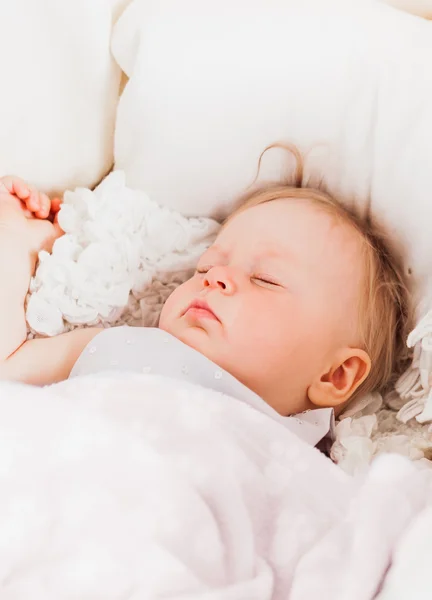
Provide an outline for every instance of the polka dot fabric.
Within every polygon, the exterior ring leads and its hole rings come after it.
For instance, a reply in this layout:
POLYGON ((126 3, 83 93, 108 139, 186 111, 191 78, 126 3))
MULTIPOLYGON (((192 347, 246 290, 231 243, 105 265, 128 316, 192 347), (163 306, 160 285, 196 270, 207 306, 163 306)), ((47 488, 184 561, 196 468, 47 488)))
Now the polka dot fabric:
POLYGON ((71 373, 71 377, 114 371, 168 376, 183 382, 193 383, 220 392, 225 396, 230 396, 269 416, 274 420, 281 423, 307 442, 315 445, 332 430, 333 420, 332 409, 321 409, 290 417, 282 417, 267 405, 263 400, 228 373, 201 354, 166 332, 157 328, 147 328, 122 326, 103 330, 90 343, 80 356, 71 373))

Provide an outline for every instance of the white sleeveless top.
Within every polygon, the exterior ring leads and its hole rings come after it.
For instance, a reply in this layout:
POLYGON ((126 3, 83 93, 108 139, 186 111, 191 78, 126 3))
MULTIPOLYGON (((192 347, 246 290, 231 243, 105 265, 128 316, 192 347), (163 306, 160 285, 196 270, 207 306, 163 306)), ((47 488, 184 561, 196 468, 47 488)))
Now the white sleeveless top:
POLYGON ((334 420, 332 409, 318 409, 288 417, 281 416, 255 393, 203 355, 163 330, 156 328, 122 326, 101 330, 86 347, 72 369, 70 377, 92 374, 105 371, 130 371, 136 373, 163 375, 212 389, 245 403, 282 424, 309 444, 314 445, 333 432, 334 420))

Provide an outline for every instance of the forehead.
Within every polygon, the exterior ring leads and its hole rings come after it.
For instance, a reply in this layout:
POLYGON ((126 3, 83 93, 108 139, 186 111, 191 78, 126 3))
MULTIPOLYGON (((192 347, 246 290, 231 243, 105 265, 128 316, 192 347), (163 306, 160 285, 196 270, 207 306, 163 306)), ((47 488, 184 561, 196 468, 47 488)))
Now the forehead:
POLYGON ((362 257, 360 237, 353 227, 342 220, 340 216, 318 206, 311 201, 300 199, 282 199, 268 202, 247 209, 232 218, 221 231, 216 242, 226 252, 236 249, 254 255, 267 254, 280 256, 284 260, 295 261, 304 266, 307 271, 319 273, 321 277, 329 277, 340 280, 351 272, 356 271, 362 257))
POLYGON ((354 231, 337 216, 309 201, 301 199, 280 199, 261 204, 247 209, 232 217, 218 236, 219 241, 233 241, 240 238, 244 243, 248 242, 272 246, 282 249, 286 246, 290 247, 297 242, 303 242, 307 238, 321 241, 335 239, 343 232, 349 237, 354 237, 354 231))

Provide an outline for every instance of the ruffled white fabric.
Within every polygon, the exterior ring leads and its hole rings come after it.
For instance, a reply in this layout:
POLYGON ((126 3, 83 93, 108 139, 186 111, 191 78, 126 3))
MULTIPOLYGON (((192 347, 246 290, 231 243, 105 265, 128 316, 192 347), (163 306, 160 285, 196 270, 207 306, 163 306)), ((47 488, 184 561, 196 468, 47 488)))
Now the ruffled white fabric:
POLYGON ((404 424, 397 420, 395 411, 383 407, 378 413, 349 417, 338 422, 335 428, 335 441, 331 449, 331 458, 346 472, 352 475, 365 473, 376 456, 385 453, 399 454, 408 458, 424 468, 432 468, 431 455, 431 432, 427 426, 415 422, 404 424))
POLYGON ((399 407, 398 418, 401 422, 405 423, 414 418, 420 423, 427 423, 432 421, 432 391, 431 387, 432 379, 432 309, 420 321, 416 327, 409 336, 407 342, 409 347, 414 348, 414 354, 412 364, 405 374, 401 377, 396 386, 396 390, 400 398, 400 403, 403 405, 399 407))
POLYGON ((372 435, 377 429, 377 420, 376 413, 381 407, 383 402, 380 393, 371 393, 352 402, 342 414, 335 428, 335 441, 331 449, 331 458, 350 474, 361 472, 369 465, 376 451, 376 444, 371 440, 372 435))
POLYGON ((93 192, 87 189, 78 189, 74 192, 67 192, 59 216, 59 223, 66 234, 55 242, 52 254, 40 252, 37 272, 31 282, 27 306, 27 321, 34 333, 50 336, 57 335, 77 325, 111 324, 125 322, 137 321, 140 325, 154 325, 155 312, 151 307, 160 307, 161 281, 165 282, 164 297, 168 295, 172 288, 187 277, 200 255, 211 242, 220 226, 214 220, 202 218, 187 218, 150 200, 144 193, 126 187, 123 173, 115 170, 93 192), (156 286, 150 285, 156 280, 156 286))

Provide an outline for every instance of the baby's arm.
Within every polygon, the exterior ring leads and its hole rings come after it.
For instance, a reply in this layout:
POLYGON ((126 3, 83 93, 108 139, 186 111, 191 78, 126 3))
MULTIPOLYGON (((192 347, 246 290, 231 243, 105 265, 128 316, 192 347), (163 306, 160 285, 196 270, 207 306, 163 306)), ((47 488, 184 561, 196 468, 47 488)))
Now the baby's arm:
POLYGON ((18 381, 39 386, 52 384, 67 379, 75 363, 85 347, 101 329, 93 327, 80 329, 51 338, 44 338, 29 340, 25 342, 4 362, 0 366, 0 380, 7 380, 18 381))
POLYGON ((38 250, 50 248, 54 240, 62 233, 54 224, 47 220, 51 208, 49 198, 32 190, 17 178, 3 178, 0 182, 0 284, 1 288, 0 299, 0 379, 6 379, 41 385, 49 384, 67 378, 76 360, 84 347, 98 332, 97 328, 78 330, 53 338, 26 341, 25 298, 31 277, 34 272, 38 250), (36 215, 40 218, 31 218, 36 215))

